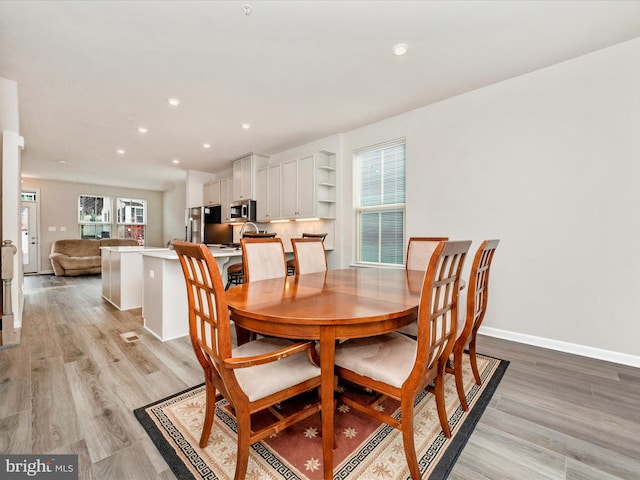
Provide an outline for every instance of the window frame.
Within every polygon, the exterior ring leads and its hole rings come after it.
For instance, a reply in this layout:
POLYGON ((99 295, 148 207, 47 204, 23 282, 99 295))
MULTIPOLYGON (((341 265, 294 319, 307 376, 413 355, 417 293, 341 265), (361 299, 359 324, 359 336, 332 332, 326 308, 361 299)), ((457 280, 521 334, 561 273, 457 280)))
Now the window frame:
POLYGON ((406 157, 407 145, 406 138, 402 137, 389 141, 357 149, 353 151, 354 180, 354 191, 353 202, 354 214, 355 236, 354 240, 355 244, 354 252, 355 252, 354 264, 360 266, 383 267, 392 267, 396 268, 404 266, 406 251, 406 157), (360 156, 367 153, 389 149, 400 145, 404 146, 404 164, 405 169, 404 174, 404 202, 400 203, 360 206, 362 196, 361 173, 361 163, 360 156), (361 259, 362 252, 361 235, 361 213, 381 213, 398 210, 402 212, 402 220, 401 261, 397 263, 377 262, 366 261, 361 259))
POLYGON ((138 241, 141 246, 144 246, 146 239, 146 233, 148 206, 147 200, 142 198, 118 197, 116 200, 116 224, 117 234, 119 238, 132 238, 138 241), (142 222, 134 221, 140 216, 135 212, 140 209, 142 210, 142 222), (126 212, 127 208, 131 209, 130 216, 130 220, 135 220, 128 223, 126 212), (129 232, 134 231, 141 231, 141 235, 134 235, 129 232), (124 218, 121 218, 121 210, 124 209, 124 218), (134 206, 135 203, 140 203, 142 206, 134 206))
POLYGON ((107 232, 110 238, 112 234, 113 199, 109 196, 92 194, 78 194, 78 234, 79 238, 103 238, 102 235, 98 235, 98 231, 102 233, 107 232), (94 202, 94 206, 98 203, 97 199, 102 199, 104 204, 107 200, 109 207, 105 214, 101 215, 101 217, 107 217, 96 220, 87 220, 82 217, 83 208, 82 197, 95 199, 94 202), (85 235, 85 227, 89 227, 89 226, 95 229, 95 235, 89 237, 85 235))
MULTIPOLYGON (((118 197, 116 200, 116 223, 118 226, 123 225, 141 225, 146 226, 147 222, 147 199, 124 197, 118 197), (123 203, 131 203, 138 202, 142 204, 142 207, 138 207, 130 206, 132 210, 142 209, 142 222, 134 221, 130 222, 126 221, 126 213, 124 220, 121 220, 120 215, 121 208, 120 205, 121 201, 123 203)), ((132 216, 133 218, 137 218, 137 214, 132 216)))

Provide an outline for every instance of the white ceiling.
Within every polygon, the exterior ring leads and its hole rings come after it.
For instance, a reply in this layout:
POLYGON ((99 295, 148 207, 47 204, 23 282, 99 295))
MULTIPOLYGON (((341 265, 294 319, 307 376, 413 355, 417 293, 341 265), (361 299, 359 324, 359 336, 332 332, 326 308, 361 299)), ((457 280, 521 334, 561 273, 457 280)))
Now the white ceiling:
POLYGON ((184 169, 215 172, 230 167, 230 160, 251 151, 266 155, 367 124, 640 36, 640 1, 243 1, 109 1, 0 1, 0 77, 18 81, 21 132, 27 145, 23 153, 23 176, 162 190, 184 177, 184 169), (403 41, 411 49, 405 57, 393 57, 391 47, 403 41), (168 106, 167 97, 178 97, 183 103, 177 108, 168 106), (253 12, 246 16, 241 5, 250 4, 253 12), (136 131, 140 125, 150 129, 144 136, 136 131), (248 131, 241 128, 243 121, 252 125, 248 131), (209 150, 202 148, 203 141, 212 144, 209 150), (127 150, 125 156, 115 153, 120 148, 127 150), (170 162, 179 157, 178 167, 170 162))

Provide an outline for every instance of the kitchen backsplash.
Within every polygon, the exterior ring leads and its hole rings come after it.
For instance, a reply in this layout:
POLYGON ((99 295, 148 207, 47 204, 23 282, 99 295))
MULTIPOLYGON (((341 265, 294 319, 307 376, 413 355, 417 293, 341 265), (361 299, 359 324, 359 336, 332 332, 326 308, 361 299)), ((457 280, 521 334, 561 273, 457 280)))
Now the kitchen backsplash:
MULTIPOLYGON (((284 246, 286 252, 292 252, 291 242, 291 238, 301 238, 303 233, 326 233, 328 234, 325 240, 325 248, 331 251, 334 247, 335 229, 335 220, 315 220, 311 221, 295 221, 276 223, 256 223, 260 230, 265 230, 269 232, 277 232, 277 238, 282 239, 284 246)), ((234 240, 239 239, 239 233, 241 226, 234 226, 234 240)))

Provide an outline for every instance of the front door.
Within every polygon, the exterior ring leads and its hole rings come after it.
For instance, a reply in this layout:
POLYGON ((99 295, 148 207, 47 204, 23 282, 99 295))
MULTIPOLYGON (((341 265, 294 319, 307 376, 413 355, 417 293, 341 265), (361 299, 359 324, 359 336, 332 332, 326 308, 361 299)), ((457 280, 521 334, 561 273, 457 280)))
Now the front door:
POLYGON ((23 271, 25 274, 38 272, 38 250, 37 221, 37 202, 23 201, 21 209, 21 225, 23 261, 23 271))

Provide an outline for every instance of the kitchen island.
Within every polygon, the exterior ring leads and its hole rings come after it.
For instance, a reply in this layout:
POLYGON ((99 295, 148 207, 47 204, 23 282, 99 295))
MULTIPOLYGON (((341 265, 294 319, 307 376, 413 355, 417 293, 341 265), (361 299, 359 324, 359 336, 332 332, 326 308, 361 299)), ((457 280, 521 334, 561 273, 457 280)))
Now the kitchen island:
MULTIPOLYGON (((188 321, 188 311, 186 289, 183 274, 176 251, 167 249, 160 251, 150 251, 142 253, 142 283, 143 287, 142 310, 142 315, 144 319, 144 327, 160 340, 165 341, 187 335, 189 330, 188 321)), ((241 250, 236 248, 222 248, 218 245, 210 245, 209 248, 216 260, 222 276, 226 279, 226 268, 231 260, 240 260, 242 256, 241 250)))
POLYGON ((142 307, 142 253, 153 251, 168 251, 168 248, 159 248, 139 246, 106 246, 100 247, 101 255, 101 277, 102 297, 120 310, 127 310, 142 307))

